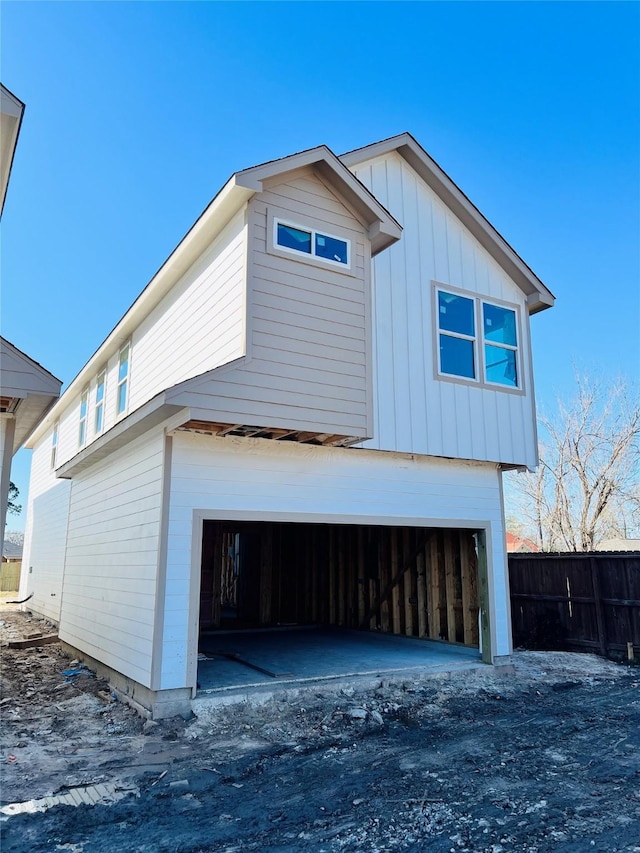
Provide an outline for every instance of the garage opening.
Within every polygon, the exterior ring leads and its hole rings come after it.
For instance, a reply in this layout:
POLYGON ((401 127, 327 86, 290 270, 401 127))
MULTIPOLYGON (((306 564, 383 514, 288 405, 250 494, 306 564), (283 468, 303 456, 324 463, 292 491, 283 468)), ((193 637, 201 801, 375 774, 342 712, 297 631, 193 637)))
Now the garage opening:
MULTIPOLYGON (((391 636, 448 642, 461 650, 479 648, 478 560, 475 531, 429 528, 272 522, 204 521, 203 526, 200 604, 199 681, 210 682, 205 663, 218 662, 217 672, 223 673, 223 662, 237 664, 234 670, 244 682, 260 674, 267 678, 295 677, 302 670, 310 674, 308 656, 317 642, 326 656, 335 643, 344 654, 346 643, 356 643, 361 668, 368 649, 379 658, 385 639, 391 636), (292 663, 292 653, 297 649, 301 660, 292 663)), ((424 654, 425 643, 394 643, 400 654, 424 654)))

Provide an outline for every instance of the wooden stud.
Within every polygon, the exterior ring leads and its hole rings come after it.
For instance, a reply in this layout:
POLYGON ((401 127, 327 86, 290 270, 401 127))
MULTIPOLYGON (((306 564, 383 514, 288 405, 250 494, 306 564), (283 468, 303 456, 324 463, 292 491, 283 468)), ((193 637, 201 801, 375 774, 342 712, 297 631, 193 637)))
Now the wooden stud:
POLYGON ((417 575, 417 594, 418 628, 418 635, 421 639, 428 635, 428 610, 427 587, 425 573, 425 550, 421 550, 416 557, 417 575))
POLYGON ((271 623, 272 586, 273 572, 273 525, 270 523, 264 524, 260 532, 260 575, 259 588, 260 592, 259 615, 259 620, 261 625, 267 625, 271 623))
POLYGON ((444 533, 444 553, 445 575, 446 600, 447 618, 447 634, 449 642, 456 642, 456 621, 455 604, 456 600, 455 567, 453 549, 453 537, 451 531, 447 530, 444 533))
POLYGON ((334 526, 332 524, 329 528, 329 562, 328 566, 329 572, 329 625, 336 625, 336 583, 335 570, 337 561, 336 558, 336 534, 334 526))
MULTIPOLYGON (((392 613, 393 633, 397 634, 401 634, 400 593, 398 583, 395 583, 392 590, 392 613)), ((391 574, 391 578, 395 579, 398 574, 399 557, 398 550, 398 531, 392 527, 389 531, 391 558, 390 564, 391 574)))
MULTIPOLYGON (((389 571, 387 558, 389 553, 388 542, 388 528, 381 528, 377 529, 379 534, 378 563, 379 587, 381 591, 387 585, 389 571)), ((382 632, 389 632, 390 628, 390 612, 388 599, 385 597, 379 604, 379 618, 382 632)))
POLYGON ((365 555, 365 531, 362 526, 358 526, 357 531, 357 599, 358 597, 357 610, 358 616, 357 623, 361 627, 365 619, 366 599, 365 555))
POLYGON ((478 616, 477 593, 477 573, 475 555, 471 548, 472 543, 470 531, 459 531, 459 537, 461 568, 462 598, 464 641, 465 645, 478 647, 478 616))
POLYGON ((410 559, 411 545, 411 534, 409 528, 404 528, 402 532, 402 559, 406 567, 405 569, 403 582, 404 590, 404 623, 406 636, 413 636, 414 632, 414 624, 413 613, 414 605, 412 591, 413 593, 413 581, 415 574, 415 564, 406 562, 410 559))
POLYGON ((487 553, 486 544, 486 534, 484 530, 479 530, 476 535, 478 574, 478 597, 481 615, 482 659, 485 663, 492 663, 490 608, 487 553))

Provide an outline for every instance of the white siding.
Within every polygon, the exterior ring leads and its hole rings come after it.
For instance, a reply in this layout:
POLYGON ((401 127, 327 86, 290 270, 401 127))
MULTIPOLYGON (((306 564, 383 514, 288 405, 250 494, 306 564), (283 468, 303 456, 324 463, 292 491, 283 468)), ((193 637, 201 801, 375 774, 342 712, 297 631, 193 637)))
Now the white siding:
POLYGON ((59 622, 63 578, 71 482, 56 479, 50 466, 51 458, 51 433, 37 444, 32 453, 31 469, 26 518, 25 537, 19 599, 34 594, 28 605, 33 611, 54 621, 59 622))
POLYGON ((145 686, 150 686, 155 613, 164 461, 164 435, 161 429, 140 438, 124 449, 74 478, 71 498, 60 629, 60 638, 145 686))
MULTIPOLYGON (((211 517, 243 517, 243 513, 257 513, 262 520, 279 518, 293 521, 392 524, 408 523, 427 526, 483 527, 487 530, 490 565, 490 593, 495 613, 495 654, 510 654, 508 601, 499 474, 495 465, 417 457, 407 455, 278 443, 262 440, 219 438, 177 432, 173 439, 167 561, 166 596, 161 688, 186 687, 194 665, 195 645, 188 647, 187 634, 197 632, 197 605, 190 610, 191 555, 194 543, 194 513, 205 511, 211 517)), ((192 568, 199 575, 199 565, 192 568)))
POLYGON ((244 211, 240 211, 223 230, 211 246, 135 331, 132 338, 131 375, 129 410, 134 410, 162 390, 244 355, 244 309, 246 268, 246 232, 244 211))
POLYGON ((445 206, 399 154, 395 152, 352 168, 356 175, 403 226, 402 240, 373 260, 374 436, 368 447, 449 457, 528 465, 535 465, 535 415, 529 345, 529 327, 524 294, 445 206), (434 349, 433 281, 517 305, 520 310, 520 355, 525 394, 471 386, 435 378, 434 349))
MULTIPOLYGON (((131 339, 128 412, 134 411, 162 390, 242 356, 245 348, 245 291, 246 237, 245 214, 242 210, 229 223, 214 242, 134 332, 131 339)), ((103 433, 111 428, 119 418, 117 414, 117 397, 119 349, 96 371, 89 385, 89 404, 87 428, 87 445, 97 438, 94 427, 96 379, 103 366, 107 368, 106 379, 103 433)), ((78 436, 80 398, 79 394, 69 399, 60 417, 58 465, 68 461, 79 451, 78 436)))

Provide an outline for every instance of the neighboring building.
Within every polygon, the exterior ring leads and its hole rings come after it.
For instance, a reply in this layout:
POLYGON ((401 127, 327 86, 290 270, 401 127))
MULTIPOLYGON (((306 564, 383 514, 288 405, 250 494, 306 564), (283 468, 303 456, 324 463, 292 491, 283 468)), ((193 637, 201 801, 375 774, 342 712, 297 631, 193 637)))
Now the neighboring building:
POLYGON ((611 538, 613 539, 604 540, 594 547, 596 551, 607 551, 630 552, 635 552, 640 551, 640 539, 611 538))
POLYGON ((520 537, 512 533, 508 532, 506 534, 506 548, 508 553, 520 553, 537 552, 541 550, 534 541, 524 537, 520 537))
POLYGON ((2 214, 15 151, 22 121, 25 105, 14 95, 0 83, 0 217, 2 214))
POLYGON ((23 551, 23 545, 4 540, 2 550, 2 562, 21 562, 23 551))
POLYGON ((83 659, 97 663, 118 687, 159 717, 186 708, 196 689, 199 632, 234 623, 245 627, 316 622, 438 638, 482 648, 483 659, 496 664, 509 660, 511 644, 501 471, 537 465, 529 316, 554 304, 551 293, 409 134, 402 135, 339 157, 323 146, 237 173, 225 185, 30 438, 33 455, 21 597, 33 594, 29 607, 59 623, 59 636, 83 659))

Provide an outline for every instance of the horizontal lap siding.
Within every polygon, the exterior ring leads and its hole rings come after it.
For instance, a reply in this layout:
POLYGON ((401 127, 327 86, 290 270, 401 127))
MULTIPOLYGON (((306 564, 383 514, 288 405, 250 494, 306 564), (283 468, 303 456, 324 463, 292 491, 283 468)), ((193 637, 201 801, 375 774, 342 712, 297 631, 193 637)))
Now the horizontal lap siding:
MULTIPOLYGON (((393 524, 395 519, 431 520, 434 525, 466 527, 486 523, 490 530, 493 568, 492 588, 506 600, 499 476, 495 466, 353 450, 285 444, 260 440, 223 438, 177 433, 173 439, 170 510, 167 561, 166 609, 172 626, 170 641, 165 631, 162 672, 162 688, 185 686, 188 669, 187 635, 189 624, 188 584, 191 573, 191 554, 194 511, 225 512, 285 513, 293 520, 324 522, 361 517, 362 523, 393 524)), ((498 614, 500 653, 509 653, 508 616, 498 614)))
POLYGON ((33 450, 26 518, 25 538, 19 599, 32 595, 29 605, 30 609, 56 622, 59 620, 64 567, 67 526, 71 485, 70 481, 56 480, 50 466, 51 454, 50 438, 44 437, 33 450))
POLYGON ((155 612, 164 450, 163 432, 157 430, 137 440, 117 454, 78 475, 73 481, 60 634, 62 639, 107 665, 146 686, 150 685, 155 612))
POLYGON ((404 229, 401 241, 373 260, 375 302, 373 306, 374 342, 374 439, 366 445, 380 449, 517 464, 535 465, 535 415, 529 347, 529 328, 524 294, 400 156, 394 153, 354 167, 355 174, 400 222, 404 229), (473 387, 434 378, 435 324, 433 313, 432 280, 520 306, 520 346, 521 368, 526 393, 522 395, 497 390, 473 387))
MULTIPOLYGON (((363 227, 339 198, 310 171, 265 190, 251 202, 249 221, 250 243, 249 315, 248 326, 250 362, 238 372, 247 384, 254 383, 288 420, 281 425, 301 423, 347 435, 367 435, 370 401, 368 382, 369 319, 368 244, 363 227), (315 265, 298 258, 273 253, 270 214, 351 240, 352 275, 327 265, 315 265), (286 402, 288 411, 281 407, 286 402)), ((248 388, 246 398, 255 399, 248 388)))
POLYGON ((241 356, 244 352, 244 308, 246 241, 243 211, 237 214, 212 245, 181 280, 143 322, 133 335, 132 346, 130 409, 135 409, 162 390, 241 356))

